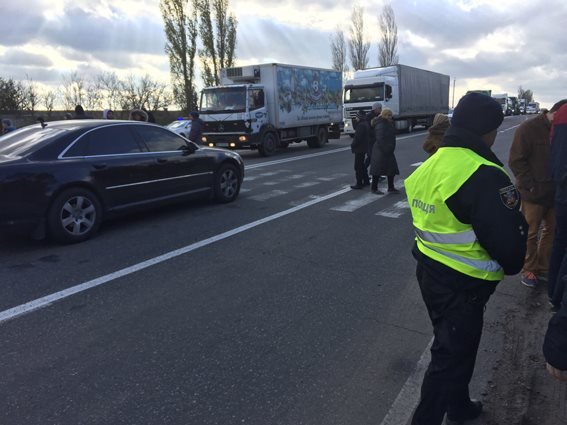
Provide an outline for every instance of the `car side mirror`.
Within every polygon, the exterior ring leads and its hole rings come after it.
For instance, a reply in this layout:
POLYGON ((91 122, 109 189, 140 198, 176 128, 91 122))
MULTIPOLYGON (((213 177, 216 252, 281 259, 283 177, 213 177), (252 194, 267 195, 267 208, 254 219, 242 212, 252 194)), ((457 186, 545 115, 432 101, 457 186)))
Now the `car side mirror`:
POLYGON ((181 147, 182 151, 183 151, 183 155, 188 155, 192 154, 197 150, 197 146, 191 142, 187 142, 186 144, 181 147))

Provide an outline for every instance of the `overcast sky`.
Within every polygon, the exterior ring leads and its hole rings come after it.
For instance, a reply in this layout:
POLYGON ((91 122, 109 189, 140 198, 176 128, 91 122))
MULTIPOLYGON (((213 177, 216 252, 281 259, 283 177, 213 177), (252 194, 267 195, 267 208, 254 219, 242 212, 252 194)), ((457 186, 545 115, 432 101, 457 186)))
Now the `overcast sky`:
MULTIPOLYGON (((399 63, 451 75, 451 90, 449 105, 453 103, 453 83, 455 79, 455 104, 467 89, 491 89, 493 93, 505 92, 516 95, 519 86, 533 91, 535 100, 548 107, 561 98, 567 98, 567 50, 565 46, 565 26, 567 22, 567 0, 529 1, 523 0, 398 0, 392 3, 398 27, 399 63)), ((155 79, 169 81, 169 65, 164 50, 165 39, 158 0, 58 0, 0 0, 3 20, 0 30, 0 76, 23 80, 27 76, 38 83, 55 86, 61 82, 61 76, 75 70, 93 76, 103 71, 115 71, 119 76, 151 74, 155 79)), ((238 19, 237 65, 276 62, 330 68, 331 64, 330 37, 338 27, 348 35, 353 2, 339 2, 331 0, 230 0, 231 9, 238 19)), ((368 0, 363 2, 365 31, 371 44, 369 66, 377 66, 378 18, 384 1, 368 0)))

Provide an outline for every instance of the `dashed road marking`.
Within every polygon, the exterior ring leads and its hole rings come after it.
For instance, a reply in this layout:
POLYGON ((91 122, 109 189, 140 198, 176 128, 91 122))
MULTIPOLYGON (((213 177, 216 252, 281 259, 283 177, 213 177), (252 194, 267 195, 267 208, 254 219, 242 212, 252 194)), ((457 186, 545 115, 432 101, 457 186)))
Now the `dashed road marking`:
POLYGON ((366 193, 360 197, 348 201, 343 204, 330 208, 331 210, 335 211, 348 212, 352 212, 364 206, 374 202, 384 197, 385 195, 376 194, 372 193, 366 193))
POLYGON ((256 195, 249 197, 249 199, 252 199, 258 201, 263 201, 276 197, 287 194, 288 193, 287 191, 279 190, 272 190, 272 191, 256 195))
POLYGON ((406 212, 405 210, 409 209, 409 203, 405 200, 401 201, 395 203, 392 207, 380 211, 375 214, 376 215, 391 218, 398 218, 406 212))

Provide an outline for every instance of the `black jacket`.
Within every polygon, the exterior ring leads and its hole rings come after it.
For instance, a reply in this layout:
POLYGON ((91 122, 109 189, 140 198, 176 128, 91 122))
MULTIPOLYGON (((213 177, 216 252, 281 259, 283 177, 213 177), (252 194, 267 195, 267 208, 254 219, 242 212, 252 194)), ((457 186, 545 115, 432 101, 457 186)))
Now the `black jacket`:
POLYGON ((544 341, 543 348, 544 357, 548 363, 557 369, 562 370, 567 370, 567 300, 565 296, 560 310, 550 319, 544 341))
POLYGON ((374 127, 375 141, 374 145, 372 149, 371 158, 370 174, 374 176, 382 176, 380 175, 391 176, 398 175, 399 171, 396 159, 394 153, 396 145, 396 137, 393 123, 383 118, 378 118, 374 127))
POLYGON ((369 145, 369 139, 371 131, 369 122, 364 119, 356 123, 355 134, 353 140, 351 144, 351 149, 352 153, 367 153, 369 145))
MULTIPOLYGON (((457 192, 446 201, 448 207, 459 221, 472 225, 479 242, 492 258, 499 263, 507 275, 517 274, 522 268, 525 256, 528 227, 524 218, 520 211, 520 201, 519 194, 508 177, 494 166, 481 166, 461 187, 457 192)), ((476 135, 464 129, 454 127, 450 127, 447 131, 440 147, 458 147, 470 149, 484 158, 502 167, 502 164, 486 144, 476 135)), ((414 245, 414 255, 426 267, 430 267, 460 276, 465 276, 421 254, 414 245)), ((470 278, 485 283, 486 281, 470 278)))
POLYGON ((192 119, 191 128, 188 138, 190 140, 195 143, 200 144, 202 144, 201 138, 203 133, 203 129, 204 123, 200 118, 195 118, 197 119, 192 119))

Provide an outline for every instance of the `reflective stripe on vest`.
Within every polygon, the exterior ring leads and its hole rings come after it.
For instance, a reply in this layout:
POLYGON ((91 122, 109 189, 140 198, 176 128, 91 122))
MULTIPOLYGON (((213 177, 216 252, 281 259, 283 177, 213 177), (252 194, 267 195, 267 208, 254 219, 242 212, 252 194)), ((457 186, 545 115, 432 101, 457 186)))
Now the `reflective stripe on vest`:
POLYGON ((426 246, 426 248, 453 259, 459 262, 467 265, 476 269, 482 270, 489 273, 496 273, 501 271, 502 269, 498 262, 491 260, 475 260, 458 255, 450 252, 439 250, 432 246, 426 246))
POLYGON ((475 232, 473 230, 457 233, 448 234, 444 233, 429 232, 425 231, 415 228, 415 232, 418 237, 423 241, 439 244, 461 244, 474 243, 477 239, 475 232))

